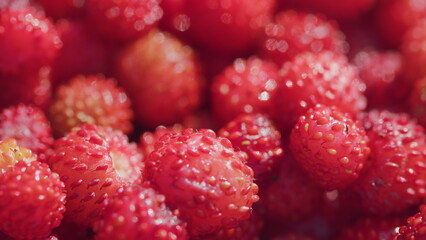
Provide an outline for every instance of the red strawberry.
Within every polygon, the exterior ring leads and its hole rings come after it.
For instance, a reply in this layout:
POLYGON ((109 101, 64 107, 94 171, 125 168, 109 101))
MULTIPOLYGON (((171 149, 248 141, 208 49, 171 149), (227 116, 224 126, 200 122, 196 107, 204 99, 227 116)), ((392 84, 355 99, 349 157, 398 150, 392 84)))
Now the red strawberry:
POLYGON ((163 10, 164 14, 160 21, 160 27, 165 30, 179 36, 179 35, 183 35, 182 33, 188 30, 191 25, 191 21, 189 17, 185 12, 185 5, 188 0, 163 0, 160 2, 160 6, 163 10))
POLYGON ((338 54, 344 54, 347 50, 347 45, 343 33, 339 31, 338 26, 333 22, 328 20, 320 15, 309 14, 292 11, 281 12, 276 15, 274 23, 271 23, 266 26, 264 36, 261 44, 262 50, 262 54, 265 58, 270 59, 281 65, 281 64, 292 59, 298 54, 306 51, 310 51, 316 53, 327 50, 333 51, 338 54))
POLYGON ((47 14, 48 15, 57 19, 73 16, 80 15, 82 12, 83 8, 85 4, 85 0, 57 0, 53 1, 49 0, 36 0, 43 8, 44 10, 47 14))
POLYGON ((221 125, 225 124, 241 114, 246 113, 263 113, 271 115, 275 114, 275 107, 273 103, 276 95, 279 76, 277 66, 273 63, 262 60, 256 57, 253 57, 246 60, 242 59, 235 60, 233 64, 229 66, 219 75, 215 79, 212 86, 212 97, 211 101, 214 115, 221 125))
POLYGON ((23 72, 30 75, 35 74, 44 66, 48 66, 53 60, 61 46, 61 41, 51 21, 38 12, 30 8, 24 8, 19 10, 0 9, 0 71, 0 76, 3 74, 14 74, 23 72))
POLYGON ((411 93, 409 100, 410 111, 412 115, 416 118, 423 127, 426 127, 426 75, 424 78, 420 79, 415 82, 414 87, 411 93))
POLYGON ((169 125, 178 122, 191 113, 196 108, 200 105, 201 91, 203 83, 199 70, 198 63, 191 48, 184 45, 170 34, 154 30, 125 49, 118 61, 118 81, 125 89, 131 98, 136 119, 140 123, 149 128, 153 128, 159 125, 169 125))
POLYGON ((385 107, 389 105, 395 104, 395 102, 391 101, 393 96, 397 90, 394 85, 398 82, 402 69, 402 59, 400 53, 389 51, 385 52, 370 50, 358 52, 353 61, 359 72, 359 76, 366 86, 365 94, 368 100, 368 104, 369 108, 385 107))
POLYGON ((396 233, 399 225, 401 225, 401 221, 399 218, 395 218, 389 217, 391 218, 362 218, 356 222, 353 226, 350 226, 344 229, 338 238, 338 240, 367 240, 365 239, 372 240, 391 240, 396 233))
POLYGON ((366 131, 369 138, 369 146, 371 150, 370 158, 367 162, 358 180, 353 186, 352 192, 357 194, 360 198, 359 200, 364 210, 370 213, 385 215, 403 212, 408 208, 420 203, 426 193, 426 167, 425 163, 426 153, 426 146, 424 129, 407 115, 402 113, 398 114, 385 111, 372 111, 361 116, 362 124, 366 131))
POLYGON ((174 124, 173 126, 168 127, 162 126, 158 126, 155 130, 154 132, 144 132, 140 137, 140 146, 139 146, 144 156, 148 157, 154 150, 155 149, 155 145, 160 141, 161 137, 165 135, 165 134, 172 133, 170 134, 180 133, 183 129, 182 125, 178 124, 174 124))
POLYGON ((131 121, 133 117, 133 113, 130 107, 131 103, 123 89, 117 87, 115 80, 111 79, 105 79, 103 76, 98 75, 94 76, 78 76, 73 79, 66 85, 60 86, 57 90, 52 104, 49 110, 49 118, 52 124, 55 136, 62 136, 74 127, 84 123, 89 124, 95 124, 101 126, 105 126, 128 133, 132 131, 133 127, 131 121))
POLYGON ((27 149, 17 146, 15 140, 0 141, 0 152, 2 156, 0 160, 0 230, 14 238, 19 239, 39 239, 48 237, 53 229, 59 225, 63 217, 65 201, 64 184, 59 178, 58 174, 52 173, 47 164, 36 161, 31 161, 31 151, 27 149))
POLYGON ((245 114, 236 118, 219 131, 218 136, 221 137, 228 138, 236 149, 244 152, 248 155, 247 164, 253 169, 255 179, 258 184, 262 184, 271 178, 272 172, 276 171, 279 164, 281 162, 284 151, 281 146, 281 134, 277 131, 275 127, 267 116, 259 114, 245 114))
POLYGON ((15 138, 19 145, 30 149, 33 153, 37 155, 38 160, 44 162, 47 160, 47 155, 54 141, 52 134, 52 130, 48 121, 44 113, 39 108, 25 105, 19 105, 3 110, 0 114, 0 139, 15 138))
POLYGON ((184 240, 188 239, 187 233, 184 224, 169 210, 165 204, 165 197, 157 193, 151 188, 144 188, 138 185, 135 185, 123 188, 120 188, 116 194, 108 200, 103 219, 96 225, 96 239, 101 240, 113 240, 126 239, 130 240, 149 239, 176 240, 184 240))
POLYGON ((68 20, 62 19, 57 24, 58 33, 61 38, 63 45, 52 65, 52 80, 54 87, 69 80, 74 77, 81 74, 85 75, 102 73, 106 70, 107 54, 106 46, 92 33, 85 22, 77 20, 68 20))
POLYGON ((188 34, 193 43, 198 46, 205 49, 214 49, 214 51, 226 52, 231 55, 244 53, 248 50, 252 49, 256 44, 261 35, 263 27, 269 22, 273 14, 275 1, 273 0, 230 0, 226 2, 212 1, 186 0, 185 5, 185 12, 188 16, 191 22, 188 34))
POLYGON ((290 62, 285 63, 280 71, 281 79, 279 86, 277 97, 277 110, 279 114, 276 120, 277 126, 285 130, 292 128, 298 118, 311 108, 318 104, 338 107, 341 111, 355 114, 366 108, 366 99, 362 94, 364 86, 360 82, 356 69, 352 65, 348 64, 346 57, 329 52, 317 53, 317 54, 306 52, 297 56, 290 62))
POLYGON ((3 173, 5 168, 9 166, 15 165, 17 163, 22 161, 28 163, 29 163, 36 160, 36 159, 32 154, 31 150, 28 149, 23 147, 18 146, 16 140, 12 138, 11 138, 4 140, 0 141, 0 173, 3 173))
POLYGON ((243 153, 235 152, 230 141, 224 138, 217 138, 213 131, 204 129, 197 132, 192 129, 187 129, 178 134, 167 134, 161 138, 161 142, 151 154, 147 160, 147 172, 148 178, 159 192, 166 196, 166 203, 173 209, 178 209, 181 213, 182 218, 188 222, 188 230, 192 236, 197 236, 214 233, 223 228, 232 228, 236 226, 237 221, 246 219, 250 216, 252 204, 259 199, 257 195, 258 187, 253 181, 253 170, 246 165, 243 153))
POLYGON ((349 115, 343 113, 334 107, 329 107, 317 105, 299 118, 298 122, 294 127, 291 133, 290 140, 290 149, 293 153, 295 158, 299 164, 312 178, 317 183, 329 190, 340 189, 345 188, 354 182, 358 177, 370 152, 370 150, 367 144, 368 139, 365 132, 361 127, 358 122, 354 122, 349 115))
POLYGON ((285 160, 281 164, 278 177, 273 179, 271 183, 263 188, 260 188, 260 206, 265 219, 267 219, 269 223, 276 223, 282 230, 282 226, 281 222, 287 222, 298 221, 309 215, 312 215, 319 207, 321 202, 323 190, 307 176, 305 172, 298 166, 291 154, 286 154, 285 160))
POLYGON ((383 1, 377 1, 380 3, 377 8, 375 15, 374 24, 379 35, 386 46, 391 47, 398 48, 402 41, 403 37, 407 30, 413 26, 419 20, 426 17, 426 3, 422 0, 389 0, 383 1))
POLYGON ((93 29, 101 34, 104 38, 119 41, 129 41, 134 40, 147 33, 150 29, 154 27, 157 21, 161 18, 163 14, 162 10, 159 6, 159 0, 146 0, 142 1, 138 0, 86 0, 86 11, 93 29))
POLYGON ((98 220, 104 208, 103 201, 113 195, 120 187, 131 184, 141 182, 141 173, 143 169, 143 164, 139 153, 135 144, 129 144, 127 137, 121 131, 114 131, 109 128, 104 128, 93 125, 82 125, 73 129, 67 136, 55 141, 54 146, 53 153, 49 159, 49 163, 53 171, 57 172, 61 176, 61 180, 65 183, 65 188, 67 192, 67 210, 66 214, 70 220, 85 226, 90 226, 96 220, 98 220))
POLYGON ((424 205, 420 207, 420 211, 413 216, 408 218, 407 220, 407 224, 404 226, 400 227, 398 232, 396 235, 393 239, 394 240, 425 240, 426 238, 426 206, 424 205))
POLYGON ((416 80, 425 76, 426 76, 426 68, 424 67, 426 63, 426 49, 423 47, 426 43, 426 18, 422 21, 420 21, 407 31, 404 37, 401 47, 401 53, 403 57, 404 67, 404 76, 408 82, 408 84, 412 84, 416 80))

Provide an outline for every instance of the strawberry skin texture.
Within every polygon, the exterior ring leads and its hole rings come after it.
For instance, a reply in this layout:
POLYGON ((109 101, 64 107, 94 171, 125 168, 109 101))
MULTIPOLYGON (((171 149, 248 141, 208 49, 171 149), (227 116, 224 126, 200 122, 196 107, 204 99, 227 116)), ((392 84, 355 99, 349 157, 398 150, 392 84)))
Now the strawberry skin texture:
POLYGON ((162 126, 158 126, 153 133, 148 131, 143 133, 140 137, 140 142, 139 147, 141 150, 144 156, 148 157, 154 150, 156 145, 164 135, 169 133, 173 134, 176 133, 180 133, 183 129, 182 125, 178 124, 174 124, 173 126, 168 127, 162 126))
POLYGON ((291 60, 297 55, 303 52, 307 52, 318 53, 324 51, 331 51, 340 54, 345 54, 347 50, 347 45, 344 34, 340 31, 336 23, 328 20, 321 15, 309 14, 289 10, 277 14, 273 23, 266 25, 263 37, 261 43, 261 51, 260 55, 266 59, 273 60, 276 64, 281 65, 287 61, 291 60), (319 32, 324 33, 319 36, 319 32))
POLYGON ((267 116, 260 114, 245 114, 236 118, 232 121, 223 129, 219 130, 218 135, 220 137, 228 138, 232 143, 234 148, 248 154, 247 165, 253 169, 256 183, 260 185, 267 179, 281 162, 284 151, 281 146, 281 135, 267 116))
POLYGON ((64 184, 60 179, 58 174, 51 172, 47 164, 34 161, 28 163, 21 161, 13 165, 9 165, 0 175, 0 229, 12 237, 19 239, 36 239, 47 238, 50 234, 52 229, 60 225, 65 209, 65 201, 64 184))
POLYGON ((342 111, 351 114, 355 114, 366 108, 366 100, 363 94, 363 87, 358 76, 356 68, 349 64, 345 56, 336 54, 328 51, 327 52, 317 53, 306 52, 297 56, 291 61, 284 64, 280 71, 281 80, 277 95, 277 109, 279 114, 276 120, 277 126, 283 130, 287 130, 291 129, 301 115, 311 108, 319 104, 327 106, 336 106, 342 111))
POLYGON ((258 187, 253 181, 253 170, 245 164, 245 158, 243 152, 235 152, 229 140, 224 138, 217 138, 212 130, 203 129, 197 132, 192 129, 187 129, 178 134, 169 134, 162 137, 161 142, 151 154, 146 162, 148 179, 158 191, 166 196, 166 203, 173 209, 179 209, 181 216, 188 224, 188 229, 191 236, 200 236, 217 232, 222 228, 231 228, 236 226, 238 220, 244 220, 250 216, 252 204, 258 201, 258 187))
POLYGON ((117 240, 121 239, 136 240, 142 239, 165 240, 186 240, 188 237, 184 223, 179 220, 177 216, 172 213, 165 204, 165 197, 157 193, 153 189, 146 187, 142 187, 138 185, 134 185, 124 188, 120 188, 114 196, 106 202, 108 202, 105 210, 104 217, 96 226, 97 232, 95 239, 100 240, 117 240))
POLYGON ((425 240, 426 238, 426 206, 422 205, 421 207, 420 205, 420 211, 415 214, 407 219, 406 224, 406 225, 400 227, 398 232, 393 239, 394 240, 425 240))
POLYGON ((290 148, 300 166, 319 184, 328 190, 343 189, 353 183, 358 177, 370 152, 369 148, 367 145, 368 139, 365 132, 358 123, 353 121, 348 114, 344 114, 334 107, 329 107, 318 105, 315 108, 309 109, 307 113, 299 118, 298 122, 294 127, 290 136, 290 148))
POLYGON ((127 137, 121 132, 113 130, 109 128, 104 128, 93 125, 82 125, 79 127, 73 128, 69 134, 62 138, 55 141, 53 148, 53 152, 49 159, 49 164, 53 170, 61 176, 61 180, 65 183, 65 188, 67 192, 67 210, 66 214, 71 221, 88 227, 92 225, 95 220, 98 220, 104 208, 103 201, 114 194, 120 187, 131 184, 141 182, 141 173, 143 169, 143 164, 141 159, 141 155, 137 150, 136 145, 128 143, 127 137))
POLYGON ((117 86, 115 80, 105 78, 99 75, 91 76, 78 76, 70 80, 68 84, 60 86, 57 90, 53 102, 49 109, 49 116, 55 136, 63 136, 72 128, 81 124, 94 124, 100 126, 110 127, 117 130, 121 130, 124 133, 130 133, 133 129, 131 121, 133 117, 133 113, 130 100, 123 89, 117 86))
POLYGON ((37 161, 46 162, 48 153, 52 146, 54 141, 51 127, 43 111, 37 107, 20 104, 16 106, 5 109, 0 113, 0 139, 14 138, 20 146, 31 149, 32 152, 37 155, 37 161))
POLYGON ((415 80, 426 76, 426 71, 425 67, 426 61, 426 49, 422 47, 426 44, 426 19, 423 19, 412 26, 406 33, 403 40, 400 50, 403 57, 404 65, 404 70, 403 75, 406 82, 411 86, 415 80))
POLYGON ((170 125, 180 121, 185 117, 191 114, 201 103, 201 91, 204 83, 193 50, 168 33, 153 30, 149 34, 135 42, 123 50, 123 52, 117 61, 117 78, 119 83, 126 91, 132 101, 136 121, 148 128, 154 128, 160 125, 170 125))
POLYGON ((277 91, 279 79, 278 68, 274 63, 266 61, 256 57, 252 57, 248 59, 236 59, 232 65, 227 67, 224 71, 215 78, 211 89, 212 95, 211 100, 214 116, 218 121, 222 125, 226 124, 241 114, 262 113, 272 115, 275 113, 274 102, 277 91))
POLYGON ((385 111, 380 111, 374 110, 361 115, 360 120, 366 131, 369 139, 369 146, 371 149, 370 157, 365 166, 359 178, 350 190, 357 194, 363 210, 367 212, 379 215, 386 215, 403 212, 410 207, 417 205, 426 194, 426 179, 425 150, 426 146, 424 129, 406 114, 398 114, 385 111))

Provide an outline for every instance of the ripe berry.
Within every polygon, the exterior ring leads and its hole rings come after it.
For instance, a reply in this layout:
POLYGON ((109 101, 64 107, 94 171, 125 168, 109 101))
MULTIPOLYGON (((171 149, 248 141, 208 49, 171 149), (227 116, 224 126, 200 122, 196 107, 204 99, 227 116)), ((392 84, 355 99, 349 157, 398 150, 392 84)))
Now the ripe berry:
POLYGON ((118 41, 132 41, 149 32, 150 29, 154 27, 158 20, 162 17, 163 13, 158 0, 146 0, 142 1, 138 0, 87 0, 86 5, 86 10, 88 17, 93 29, 101 34, 106 39, 118 41))
POLYGON ((52 124, 55 136, 62 136, 72 128, 81 124, 93 124, 110 127, 117 130, 120 130, 127 134, 133 130, 131 121, 133 117, 133 113, 130 107, 131 103, 123 89, 117 87, 115 80, 111 79, 105 79, 103 76, 98 75, 94 76, 78 76, 72 79, 68 84, 60 86, 56 92, 55 97, 49 110, 49 118, 52 124))
POLYGON ((178 122, 191 113, 200 105, 201 91, 203 83, 199 70, 197 61, 191 48, 182 44, 179 40, 167 33, 154 30, 146 36, 138 40, 124 50, 123 54, 119 57, 117 65, 118 77, 119 84, 124 87, 132 101, 135 117, 138 122, 149 128, 154 128, 159 125, 169 125, 178 122))
POLYGON ((0 141, 0 173, 3 173, 8 166, 12 166, 19 162, 24 162, 29 163, 36 160, 36 159, 32 154, 31 150, 28 149, 23 147, 18 146, 16 140, 12 138, 11 138, 4 140, 0 141))
POLYGON ((0 139, 14 138, 20 146, 30 149, 37 157, 38 161, 45 162, 47 159, 48 152, 52 145, 54 140, 52 134, 52 130, 48 121, 44 113, 39 108, 25 105, 18 105, 3 110, 0 114, 0 139))
POLYGON ((251 50, 256 44, 261 35, 263 27, 270 21, 273 13, 275 0, 230 0, 225 2, 221 1, 209 1, 187 0, 184 6, 185 12, 188 16, 190 20, 190 27, 188 31, 189 36, 194 45, 199 46, 205 49, 211 49, 215 51, 225 52, 231 55, 244 53, 248 50, 251 50))
POLYGON ((121 131, 114 131, 109 128, 104 128, 93 125, 82 125, 73 129, 66 136, 55 141, 52 154, 49 159, 49 164, 53 171, 57 172, 65 184, 65 188, 67 192, 67 210, 66 214, 70 220, 84 226, 91 226, 94 221, 98 220, 104 209, 103 201, 111 196, 121 187, 135 183, 141 182, 141 173, 143 170, 143 165, 140 154, 137 150, 136 145, 129 143, 127 138, 121 131))
POLYGON ((160 139, 161 143, 157 144, 156 148, 147 160, 147 171, 148 179, 158 191, 166 196, 166 203, 173 209, 179 209, 181 216, 188 224, 188 230, 192 236, 198 236, 217 232, 223 228, 231 228, 236 226, 237 221, 250 218, 252 204, 258 201, 258 186, 253 183, 253 170, 246 165, 243 153, 235 152, 230 141, 224 138, 217 138, 213 131, 204 129, 197 132, 192 129, 187 129, 178 134, 167 134, 160 139))
POLYGON ((82 11, 85 4, 85 0, 57 0, 53 1, 49 0, 36 0, 43 8, 47 15, 48 15, 56 19, 57 19, 80 15, 83 11, 82 11))
MULTIPOLYGON (((14 153, 16 164, 9 164, 5 167, 1 169, 0 180, 0 230, 12 237, 18 239, 41 239, 49 236, 53 228, 59 226, 65 210, 65 202, 64 183, 60 181, 58 174, 52 173, 47 164, 36 161, 26 162, 20 159, 22 155, 28 155, 29 150, 15 146, 15 152, 14 153)), ((13 158, 10 154, 10 148, 5 151, 3 148, 5 142, 1 142, 1 153, 13 158)))
POLYGON ((218 136, 221 137, 228 138, 231 142, 236 150, 242 151, 247 154, 247 165, 253 169, 255 179, 257 184, 260 184, 271 178, 270 175, 277 170, 277 167, 281 162, 284 151, 281 146, 281 134, 277 131, 275 127, 267 116, 259 114, 245 114, 234 119, 218 132, 218 136))
POLYGON ((275 17, 275 22, 269 24, 265 27, 265 31, 261 45, 261 55, 268 59, 272 60, 280 65, 287 61, 291 60, 298 54, 307 51, 315 53, 328 50, 340 54, 344 54, 347 50, 347 45, 343 33, 339 31, 338 26, 333 22, 328 20, 320 15, 302 13, 290 10, 278 13, 275 17))
POLYGON ((299 117, 309 109, 318 104, 329 106, 335 106, 344 112, 355 114, 366 108, 366 100, 362 93, 364 87, 360 82, 356 69, 352 65, 348 64, 346 57, 329 52, 317 53, 306 52, 295 57, 293 61, 285 63, 280 71, 281 79, 278 90, 277 97, 277 111, 280 113, 276 120, 278 127, 287 130, 293 127, 299 117))
POLYGON ((407 84, 412 84, 416 80, 425 76, 426 76, 426 68, 424 68, 426 61, 426 49, 423 47, 426 43, 426 19, 422 20, 424 21, 420 21, 407 31, 404 37, 401 47, 401 53, 403 57, 404 67, 404 76, 408 82, 407 84))
POLYGON ((184 240, 188 239, 187 233, 185 228, 185 224, 180 221, 168 208, 165 204, 165 197, 157 193, 151 188, 146 188, 136 185, 120 188, 114 196, 109 199, 104 214, 104 216, 96 226, 96 239, 101 240, 113 240, 126 239, 130 240, 149 239, 176 240, 184 240))
POLYGON ((365 132, 361 127, 358 122, 354 122, 349 115, 343 113, 334 107, 329 107, 317 105, 299 118, 298 122, 294 127, 290 136, 290 149, 293 153, 295 158, 301 167, 319 184, 328 190, 341 189, 345 188, 351 184, 358 178, 360 173, 369 154, 370 150, 367 144, 368 139, 365 132))
POLYGON ((424 129, 406 114, 402 113, 398 114, 385 111, 379 111, 375 110, 361 115, 361 121, 367 133, 371 150, 369 161, 367 161, 363 171, 358 180, 353 186, 352 192, 359 196, 359 201, 364 211, 375 214, 386 215, 403 212, 407 209, 420 203, 426 192, 426 170, 424 160, 426 156, 426 149, 424 129))
POLYGON ((407 224, 404 226, 400 227, 398 232, 394 238, 392 239, 395 240, 422 240, 426 239, 426 206, 422 205, 421 207, 420 205, 420 211, 411 217, 410 216, 407 220, 407 224))
POLYGON ((0 9, 0 71, 0 76, 3 74, 9 74, 24 73, 32 75, 37 73, 41 67, 50 65, 56 55, 62 44, 54 26, 51 21, 38 12, 31 8, 24 8, 19 10, 0 9))
POLYGON ((369 108, 385 107, 393 104, 392 99, 398 89, 396 89, 395 84, 399 83, 400 75, 402 71, 402 56, 397 52, 390 52, 392 51, 383 52, 371 50, 358 52, 354 59, 354 64, 358 69, 360 79, 365 83, 366 87, 365 94, 367 98, 369 108))
POLYGON ((235 60, 233 64, 225 69, 222 73, 215 78, 212 87, 212 97, 211 101, 214 115, 222 126, 241 114, 246 113, 263 113, 273 115, 275 111, 274 99, 276 95, 279 76, 278 75, 278 69, 275 64, 256 57, 252 57, 247 60, 241 59, 235 60))

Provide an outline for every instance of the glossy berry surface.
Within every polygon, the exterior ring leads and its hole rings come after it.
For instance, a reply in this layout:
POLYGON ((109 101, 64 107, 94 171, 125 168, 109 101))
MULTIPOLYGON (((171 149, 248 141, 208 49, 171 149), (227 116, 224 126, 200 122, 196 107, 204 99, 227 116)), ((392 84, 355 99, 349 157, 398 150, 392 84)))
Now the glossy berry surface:
POLYGON ((178 134, 170 134, 162 138, 161 141, 146 162, 148 178, 159 192, 166 196, 166 203, 173 209, 179 209, 181 216, 187 223, 191 235, 197 236, 214 233, 222 228, 231 228, 236 226, 237 221, 246 219, 250 216, 252 204, 258 201, 258 186, 253 183, 253 170, 246 165, 243 153, 234 151, 229 140, 217 137, 213 131, 207 130, 194 131, 193 129, 187 129, 178 134))
POLYGON ((357 179, 371 150, 367 145, 368 139, 365 132, 358 123, 353 121, 349 115, 343 113, 334 107, 326 107, 317 105, 299 118, 298 122, 293 129, 290 138, 290 148, 299 164, 317 183, 330 190, 346 188, 357 179))
POLYGON ((400 227, 398 232, 394 238, 392 239, 395 240, 422 240, 426 239, 426 217, 425 212, 426 210, 424 205, 420 207, 420 211, 415 214, 407 219, 406 223, 407 224, 400 227))
POLYGON ((188 239, 186 231, 185 224, 178 219, 165 204, 165 197, 157 193, 153 189, 134 185, 124 188, 120 188, 114 196, 108 200, 103 219, 97 224, 96 231, 97 229, 96 240, 109 239, 113 240, 124 239, 135 240, 143 238, 144 239, 184 240, 188 239))
POLYGON ((62 138, 56 140, 53 147, 53 153, 49 159, 49 164, 53 171, 57 172, 65 184, 65 188, 67 192, 67 210, 66 214, 71 221, 90 227, 94 221, 98 220, 104 208, 103 202, 116 192, 121 187, 135 183, 140 183, 142 179, 141 174, 143 166, 141 156, 137 150, 136 145, 129 143, 127 137, 121 132, 106 128, 99 127, 95 125, 82 125, 79 127, 73 128, 69 134, 62 138))

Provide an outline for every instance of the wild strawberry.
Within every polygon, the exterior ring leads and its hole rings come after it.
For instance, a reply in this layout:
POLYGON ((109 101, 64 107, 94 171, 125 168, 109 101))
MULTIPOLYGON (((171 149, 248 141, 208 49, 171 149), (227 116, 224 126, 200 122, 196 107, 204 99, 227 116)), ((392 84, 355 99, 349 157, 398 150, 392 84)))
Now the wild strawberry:
POLYGON ((181 35, 190 28, 191 24, 191 20, 185 12, 185 5, 188 0, 163 0, 160 2, 160 6, 163 10, 163 16, 160 20, 159 24, 161 28, 176 35, 177 36, 181 35))
POLYGON ((265 182, 270 176, 275 169, 276 172, 278 166, 281 162, 284 151, 281 146, 281 134, 277 131, 275 127, 267 116, 259 114, 245 114, 236 118, 219 131, 218 136, 221 137, 228 138, 231 142, 236 150, 242 151, 248 155, 247 163, 253 170, 256 183, 261 184, 265 182))
POLYGON ((0 76, 3 74, 14 74, 22 72, 29 74, 36 74, 41 67, 50 65, 61 46, 61 41, 51 21, 38 12, 31 8, 25 8, 17 10, 0 9, 0 61, 0 76))
POLYGON ((298 163, 303 169, 309 173, 313 180, 328 190, 341 189, 345 188, 354 182, 358 177, 370 152, 370 150, 367 144, 368 139, 365 132, 361 127, 358 122, 354 122, 349 115, 343 113, 334 107, 329 107, 317 105, 299 118, 298 122, 294 127, 290 136, 290 149, 298 163))
POLYGON ((54 87, 66 82, 78 75, 83 75, 98 74, 104 72, 106 68, 107 56, 107 51, 106 47, 92 32, 83 21, 75 20, 68 20, 62 19, 56 24, 58 33, 63 43, 63 47, 59 51, 55 60, 52 64, 52 71, 51 76, 54 87))
POLYGON ((113 195, 120 187, 140 182, 143 165, 140 154, 135 144, 130 144, 126 136, 121 131, 114 131, 109 128, 104 128, 93 125, 82 125, 79 127, 73 128, 69 134, 62 138, 55 141, 52 154, 49 159, 49 163, 53 171, 57 172, 61 176, 61 180, 65 183, 65 188, 67 192, 67 210, 66 214, 70 220, 85 226, 90 226, 96 220, 98 220, 104 209, 103 201, 113 195))
POLYGON ((358 52, 354 59, 354 65, 358 68, 360 79, 365 83, 366 87, 365 95, 366 95, 369 108, 384 107, 388 105, 394 104, 393 102, 389 103, 396 91, 395 86, 399 79, 402 71, 402 59, 400 53, 389 51, 385 52, 370 50, 358 52))
POLYGON ((262 60, 256 57, 253 57, 246 60, 242 59, 235 60, 233 64, 229 66, 218 76, 215 79, 212 86, 212 97, 211 101, 214 115, 222 126, 241 114, 246 113, 263 113, 271 115, 275 113, 274 99, 276 95, 279 76, 277 66, 273 63, 262 60))
POLYGON ((159 0, 146 0, 142 1, 136 0, 86 0, 86 11, 93 29, 101 34, 104 38, 119 41, 131 41, 149 32, 150 29, 154 27, 157 22, 161 18, 163 14, 162 10, 159 6, 159 0))
POLYGON ((424 68, 426 61, 426 49, 423 47, 426 43, 426 17, 424 20, 420 21, 407 31, 404 37, 401 47, 401 53, 403 57, 404 67, 404 76, 408 82, 408 84, 412 84, 416 80, 425 76, 426 76, 426 68, 424 68))
POLYGON ((350 226, 344 229, 338 238, 338 240, 363 240, 367 239, 372 240, 390 240, 396 233, 399 225, 401 225, 401 221, 399 218, 395 218, 389 217, 391 218, 362 218, 356 222, 353 226, 350 226))
POLYGON ((265 27, 265 31, 261 47, 261 55, 268 59, 272 60, 280 65, 287 61, 292 60, 297 54, 308 51, 315 53, 328 50, 340 54, 344 54, 347 50, 347 45, 343 33, 339 31, 338 26, 333 22, 328 20, 320 15, 302 13, 290 10, 278 13, 275 18, 275 22, 269 24, 265 27))
POLYGON ((217 1, 210 1, 187 0, 185 4, 185 12, 188 16, 190 20, 190 26, 188 34, 193 44, 205 49, 213 49, 217 51, 225 52, 231 55, 244 53, 253 48, 260 37, 264 26, 271 20, 274 9, 275 0, 231 0, 224 3, 217 1))
POLYGON ((407 219, 407 223, 406 225, 399 228, 398 232, 393 239, 394 240, 422 240, 426 239, 426 206, 422 205, 419 212, 412 216, 407 219))
POLYGON ((192 236, 198 236, 217 232, 223 228, 234 228, 238 221, 250 218, 252 204, 259 199, 257 195, 258 187, 253 181, 253 170, 246 165, 243 153, 235 152, 230 141, 224 138, 217 138, 213 131, 204 129, 197 132, 192 129, 187 129, 178 134, 167 134, 160 139, 161 143, 157 144, 156 148, 146 161, 148 179, 158 191, 166 196, 166 203, 173 209, 179 209, 181 216, 188 224, 188 230, 192 236))
POLYGON ((85 4, 85 0, 57 0, 53 1, 47 0, 36 0, 43 8, 47 15, 48 15, 56 19, 64 18, 68 17, 81 15, 83 8, 85 4))
POLYGON ((52 134, 52 130, 46 116, 39 108, 25 105, 19 105, 2 110, 0 114, 0 139, 14 138, 20 146, 30 149, 33 153, 37 155, 37 159, 42 162, 46 162, 48 153, 54 141, 52 134))
POLYGON ((360 82, 356 68, 349 64, 346 57, 329 52, 315 53, 306 52, 297 56, 290 62, 285 63, 280 71, 281 78, 276 99, 277 103, 277 111, 280 113, 276 120, 278 127, 285 130, 292 128, 298 118, 308 110, 318 104, 329 106, 335 106, 344 112, 355 114, 366 108, 366 100, 363 94, 363 86, 360 82))
POLYGON ((200 105, 201 91, 203 83, 199 70, 197 61, 191 48, 184 45, 170 34, 154 30, 125 49, 118 61, 117 65, 118 73, 118 80, 130 96, 137 121, 147 127, 154 128, 159 125, 169 125, 178 122, 191 113, 200 105))
POLYGON ((143 133, 140 137, 140 142, 139 146, 144 156, 148 157, 154 150, 156 145, 164 135, 168 133, 175 134, 180 133, 184 128, 179 124, 175 124, 172 126, 168 127, 162 126, 158 126, 153 133, 148 131, 143 133))
POLYGON ((388 47, 398 48, 401 44, 406 31, 414 25, 421 19, 426 17, 426 3, 422 0, 387 0, 385 1, 378 1, 379 4, 374 16, 375 17, 374 21, 376 30, 384 45, 388 47))
POLYGON ((319 208, 323 191, 318 185, 309 178, 306 174, 297 164, 292 155, 287 153, 279 168, 278 177, 271 179, 274 180, 263 188, 260 188, 260 203, 261 212, 268 221, 269 223, 273 223, 299 221, 307 216, 312 214, 319 208))
POLYGON ((60 180, 58 174, 51 172, 47 164, 32 160, 31 151, 27 149, 17 146, 13 139, 0 142, 0 150, 1 154, 0 163, 0 230, 12 237, 18 239, 39 239, 48 237, 53 229, 59 225, 63 217, 65 200, 64 185, 60 180))
POLYGON ((133 127, 131 121, 133 117, 133 113, 130 107, 131 103, 123 89, 117 87, 115 80, 111 79, 105 79, 103 76, 98 75, 94 76, 78 76, 73 79, 66 85, 60 86, 57 90, 52 104, 49 110, 49 118, 52 124, 55 136, 62 136, 74 127, 84 123, 89 124, 95 124, 101 126, 105 126, 128 133, 132 131, 133 127))
POLYGON ((131 240, 146 239, 181 240, 189 239, 185 228, 185 224, 180 221, 168 208, 165 204, 165 197, 157 193, 151 188, 144 188, 138 185, 135 185, 123 188, 120 188, 115 195, 108 200, 103 219, 96 225, 96 239, 103 240, 127 239, 131 240))
POLYGON ((408 208, 420 203, 426 192, 426 170, 425 165, 426 151, 425 136, 424 129, 406 114, 398 114, 385 111, 371 111, 361 115, 361 121, 366 131, 369 138, 369 146, 371 150, 369 161, 367 161, 363 171, 358 180, 351 189, 359 197, 359 201, 364 211, 375 214, 386 215, 403 212, 408 208))

